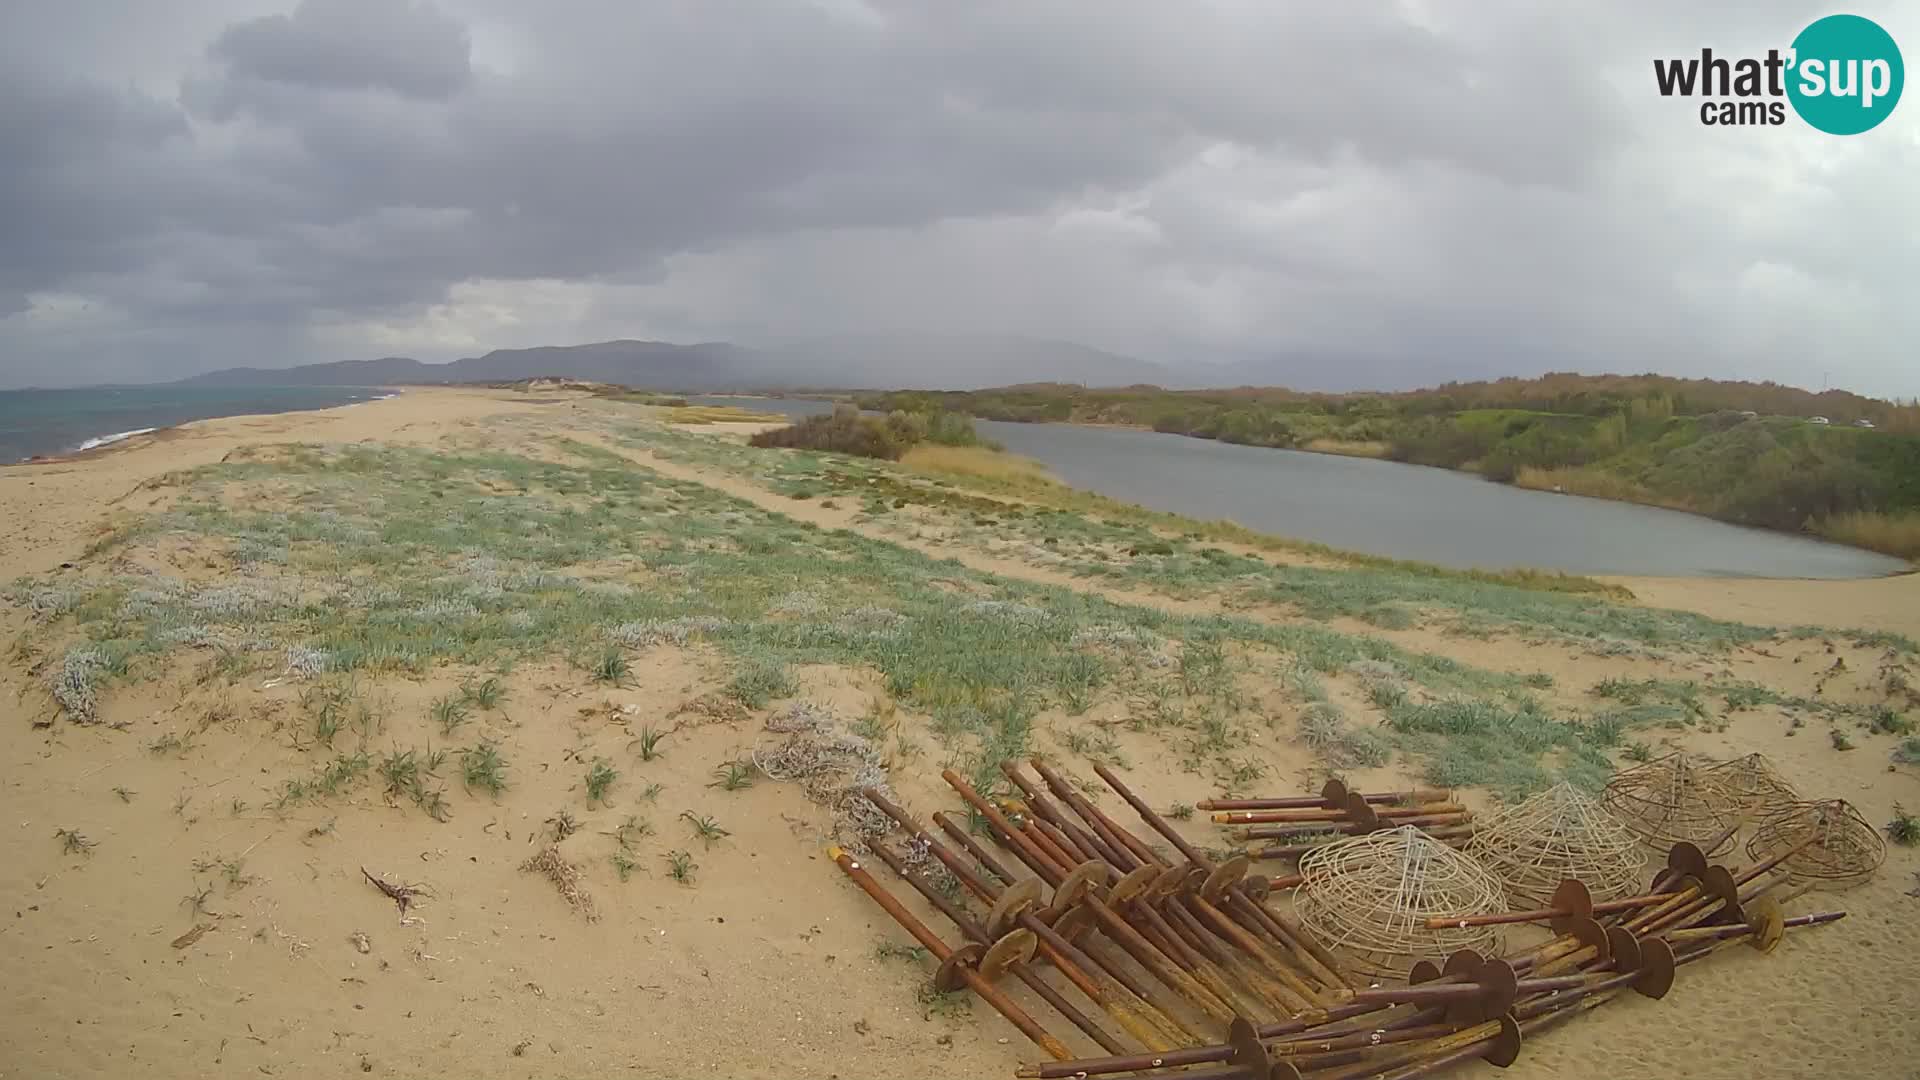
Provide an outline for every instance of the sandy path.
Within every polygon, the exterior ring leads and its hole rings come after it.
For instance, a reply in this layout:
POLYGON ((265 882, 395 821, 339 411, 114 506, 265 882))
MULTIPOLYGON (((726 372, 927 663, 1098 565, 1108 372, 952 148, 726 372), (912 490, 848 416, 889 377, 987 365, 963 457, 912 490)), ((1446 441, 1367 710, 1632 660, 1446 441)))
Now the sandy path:
POLYGON ((1807 580, 1625 577, 1605 579, 1627 586, 1646 605, 1693 611, 1728 620, 1781 627, 1807 624, 1856 627, 1894 631, 1920 640, 1920 572, 1889 577, 1853 580, 1807 580))

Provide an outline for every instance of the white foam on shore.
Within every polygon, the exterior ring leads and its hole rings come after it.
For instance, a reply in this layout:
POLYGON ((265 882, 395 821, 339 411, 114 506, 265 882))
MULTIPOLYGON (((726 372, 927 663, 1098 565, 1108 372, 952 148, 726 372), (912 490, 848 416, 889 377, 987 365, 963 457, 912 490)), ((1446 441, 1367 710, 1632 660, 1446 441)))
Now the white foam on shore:
POLYGON ((74 452, 84 452, 116 443, 135 436, 151 433, 159 429, 152 427, 147 427, 123 432, 90 438, 81 443, 74 452))

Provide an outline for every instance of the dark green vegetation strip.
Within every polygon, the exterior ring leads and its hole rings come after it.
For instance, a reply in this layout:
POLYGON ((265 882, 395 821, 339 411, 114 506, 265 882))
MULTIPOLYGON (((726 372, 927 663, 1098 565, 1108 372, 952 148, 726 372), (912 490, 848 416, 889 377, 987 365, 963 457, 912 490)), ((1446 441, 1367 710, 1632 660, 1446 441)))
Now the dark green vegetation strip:
MULTIPOLYGON (((1554 375, 1538 379, 1461 385, 1399 394, 1305 394, 1285 390, 1181 391, 1044 386, 933 394, 939 406, 994 420, 1122 423, 1234 443, 1287 448, 1322 440, 1383 444, 1394 460, 1450 468, 1470 468, 1496 480, 1512 480, 1522 468, 1591 470, 1609 477, 1633 501, 1664 503, 1742 523, 1796 531, 1813 521, 1858 511, 1897 514, 1920 510, 1920 409, 1836 391, 1819 395, 1771 384, 1725 383, 1664 378, 1554 375), (1833 421, 1828 426, 1806 423, 1815 414, 1833 421), (1871 422, 1874 429, 1853 428, 1854 420, 1871 422)), ((861 400, 870 407, 887 408, 895 395, 872 395, 861 400)))

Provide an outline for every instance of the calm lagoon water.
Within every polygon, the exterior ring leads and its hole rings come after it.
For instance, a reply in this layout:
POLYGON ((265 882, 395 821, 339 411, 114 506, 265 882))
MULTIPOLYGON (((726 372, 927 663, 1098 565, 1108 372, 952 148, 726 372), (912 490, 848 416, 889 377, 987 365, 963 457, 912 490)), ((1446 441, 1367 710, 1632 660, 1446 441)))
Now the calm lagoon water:
MULTIPOLYGON (((1069 485, 1145 506, 1203 519, 1228 519, 1260 531, 1373 554, 1463 568, 1535 567, 1587 574, 1849 578, 1879 576, 1907 569, 1899 559, 1805 537, 1742 527, 1676 511, 1515 488, 1463 473, 1383 461, 1244 446, 1150 432, 1065 425, 976 421, 977 429, 1012 452, 1038 460, 1069 485)), ((798 416, 827 411, 828 402, 710 398, 701 401, 738 404, 798 416)))

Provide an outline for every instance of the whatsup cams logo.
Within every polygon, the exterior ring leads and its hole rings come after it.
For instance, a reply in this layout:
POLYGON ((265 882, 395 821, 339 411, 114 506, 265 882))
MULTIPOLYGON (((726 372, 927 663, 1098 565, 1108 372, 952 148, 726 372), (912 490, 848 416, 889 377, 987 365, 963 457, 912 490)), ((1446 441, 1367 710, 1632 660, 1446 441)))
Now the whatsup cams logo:
POLYGON ((1828 134, 1849 135, 1866 132, 1884 121, 1899 101, 1905 81, 1901 54, 1892 37, 1876 23, 1858 15, 1838 14, 1819 19, 1802 30, 1785 52, 1770 48, 1764 58, 1728 59, 1705 47, 1697 57, 1653 60, 1656 84, 1662 97, 1702 98, 1698 114, 1703 126, 1781 125, 1786 123, 1788 105, 1805 123, 1828 134))

